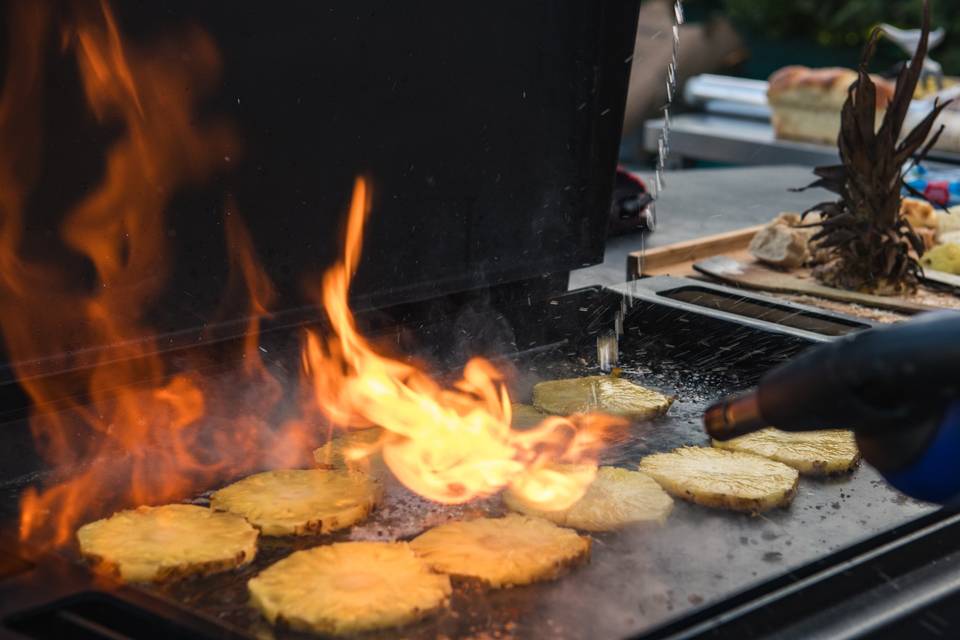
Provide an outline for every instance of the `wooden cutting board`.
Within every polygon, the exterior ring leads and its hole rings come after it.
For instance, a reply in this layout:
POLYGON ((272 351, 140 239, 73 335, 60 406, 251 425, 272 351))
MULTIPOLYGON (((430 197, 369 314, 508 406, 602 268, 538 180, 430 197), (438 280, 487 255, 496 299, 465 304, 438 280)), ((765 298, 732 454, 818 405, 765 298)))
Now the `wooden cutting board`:
POLYGON ((809 295, 836 301, 851 303, 908 314, 913 314, 937 310, 941 308, 908 301, 900 298, 874 295, 837 289, 819 284, 811 278, 805 278, 789 273, 777 271, 758 264, 740 261, 724 256, 714 256, 696 262, 693 267, 697 272, 728 283, 747 288, 778 293, 809 295))
POLYGON ((767 225, 758 225, 717 234, 701 237, 641 251, 635 251, 628 254, 627 277, 629 281, 646 275, 663 275, 686 276, 692 273, 693 264, 702 259, 722 254, 738 256, 742 254, 746 257, 747 248, 754 235, 767 225))

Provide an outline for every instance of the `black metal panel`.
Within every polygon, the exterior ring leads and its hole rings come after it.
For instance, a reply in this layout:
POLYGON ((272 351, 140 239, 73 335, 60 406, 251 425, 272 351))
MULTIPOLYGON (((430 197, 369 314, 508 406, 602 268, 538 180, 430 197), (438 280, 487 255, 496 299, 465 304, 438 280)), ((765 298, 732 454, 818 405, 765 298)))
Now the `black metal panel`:
MULTIPOLYGON (((208 321, 221 296, 227 265, 222 223, 225 194, 232 194, 255 239, 257 250, 281 292, 280 309, 300 306, 303 276, 318 273, 339 254, 341 228, 355 175, 368 175, 374 187, 373 212, 354 289, 357 306, 384 306, 568 270, 601 260, 639 2, 550 1, 469 3, 357 1, 162 0, 114 3, 118 20, 132 48, 182 32, 195 24, 212 36, 222 56, 222 80, 204 106, 203 118, 225 116, 238 130, 242 148, 211 183, 178 193, 169 209, 169 234, 176 265, 156 322, 168 331, 208 321)), ((34 245, 63 260, 64 247, 55 238, 56 216, 100 178, 105 147, 117 133, 116 126, 99 125, 84 109, 73 60, 58 51, 59 41, 51 37, 45 110, 45 173, 30 202, 31 229, 38 238, 34 245)))

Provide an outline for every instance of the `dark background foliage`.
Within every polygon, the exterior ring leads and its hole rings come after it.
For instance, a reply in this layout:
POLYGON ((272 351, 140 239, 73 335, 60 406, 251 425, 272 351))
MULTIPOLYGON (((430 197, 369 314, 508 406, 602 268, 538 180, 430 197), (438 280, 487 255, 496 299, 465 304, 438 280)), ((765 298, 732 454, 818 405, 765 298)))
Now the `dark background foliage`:
MULTIPOLYGON (((784 64, 799 63, 814 66, 854 66, 861 48, 875 24, 886 22, 902 28, 919 28, 922 0, 686 0, 685 5, 694 16, 723 12, 747 38, 753 55, 743 71, 746 75, 764 77, 784 64)), ((931 56, 942 64, 947 73, 960 75, 960 7, 957 0, 932 0, 932 27, 945 27, 948 36, 943 44, 931 52, 931 56)), ((880 46, 873 69, 883 71, 908 57, 889 42, 880 46)))

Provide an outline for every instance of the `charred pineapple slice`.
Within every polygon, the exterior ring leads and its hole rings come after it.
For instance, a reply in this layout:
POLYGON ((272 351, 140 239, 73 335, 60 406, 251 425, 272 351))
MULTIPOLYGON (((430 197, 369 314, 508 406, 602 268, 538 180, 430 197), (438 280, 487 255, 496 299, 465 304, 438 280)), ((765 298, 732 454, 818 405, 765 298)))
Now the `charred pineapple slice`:
POLYGON ((801 474, 816 476, 832 475, 852 471, 860 462, 860 454, 852 432, 845 430, 825 430, 806 432, 787 432, 771 428, 732 439, 728 441, 713 441, 714 446, 719 448, 750 453, 783 463, 798 470, 801 474))
POLYGON ((117 575, 125 582, 157 582, 198 574, 207 575, 250 563, 256 554, 257 530, 238 515, 218 513, 202 507, 182 504, 173 504, 158 507, 144 506, 116 513, 108 518, 85 524, 77 530, 77 537, 82 555, 101 568, 117 575))
POLYGON ((590 376, 541 382, 533 387, 533 404, 539 409, 549 414, 566 415, 577 413, 599 412, 626 417, 635 420, 649 420, 664 414, 673 403, 673 398, 617 377, 607 376, 590 376))
POLYGON ((650 455, 641 460, 639 469, 652 477, 671 495, 706 506, 756 513, 789 505, 796 492, 799 475, 796 470, 784 464, 751 454, 704 447, 682 447, 672 452, 650 455))
POLYGON ((379 484, 367 474, 349 471, 334 471, 319 469, 304 470, 281 470, 258 473, 226 487, 213 494, 210 508, 219 511, 228 511, 244 517, 265 535, 309 535, 329 532, 348 527, 366 518, 374 507, 379 497, 379 484))
POLYGON ((511 514, 501 518, 481 518, 441 525, 425 532, 411 542, 412 549, 436 570, 456 576, 476 578, 494 587, 520 585, 556 578, 567 568, 587 558, 590 550, 590 540, 569 529, 562 528, 544 519, 515 514, 511 514))
POLYGON ((447 604, 451 589, 448 576, 432 572, 426 563, 415 555, 407 543, 367 542, 345 542, 296 552, 266 569, 248 583, 252 604, 272 623, 282 622, 297 630, 342 635, 400 626, 418 620, 447 604))
POLYGON ((568 509, 552 511, 543 511, 525 501, 522 495, 512 489, 505 491, 503 495, 505 504, 512 510, 534 516, 542 517, 562 526, 588 531, 608 531, 639 523, 653 523, 662 524, 672 510, 673 500, 652 478, 640 472, 614 467, 601 467, 583 497, 568 509))

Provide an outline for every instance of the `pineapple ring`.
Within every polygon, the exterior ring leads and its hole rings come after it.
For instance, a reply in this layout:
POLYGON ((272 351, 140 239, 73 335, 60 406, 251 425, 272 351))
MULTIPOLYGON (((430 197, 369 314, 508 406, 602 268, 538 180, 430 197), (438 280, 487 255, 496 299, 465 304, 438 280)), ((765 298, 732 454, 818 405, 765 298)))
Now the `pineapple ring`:
POLYGON ((504 503, 514 511, 547 519, 559 525, 581 530, 598 532, 618 529, 631 524, 644 523, 663 524, 673 507, 673 500, 652 478, 640 472, 606 466, 599 469, 596 477, 580 500, 566 510, 544 511, 530 505, 512 488, 503 493, 504 503))
POLYGON ((799 473, 787 465, 755 455, 706 447, 682 447, 669 453, 654 454, 641 459, 639 470, 654 478, 670 495, 705 506, 755 513, 789 505, 797 491, 799 473))
POLYGON ((754 433, 724 441, 714 441, 713 445, 718 448, 755 454, 785 464, 798 470, 801 474, 815 476, 833 475, 852 471, 860 461, 860 454, 852 432, 845 430, 823 430, 807 432, 787 432, 769 428, 754 433))
POLYGON ((252 603, 271 623, 284 622, 294 629, 341 635, 399 626, 413 622, 446 605, 451 592, 450 577, 432 572, 425 562, 416 556, 407 543, 367 542, 345 542, 296 552, 266 569, 248 583, 252 603))
POLYGON ((379 497, 379 484, 368 475, 354 472, 311 469, 307 470, 279 470, 259 473, 245 478, 214 493, 211 500, 211 508, 217 511, 227 511, 242 516, 267 536, 292 535, 307 535, 330 532, 348 527, 366 518, 374 507, 379 497))
POLYGON ((556 578, 567 568, 589 557, 590 539, 579 535, 571 529, 562 528, 549 521, 523 515, 511 514, 501 518, 480 518, 469 521, 448 523, 434 528, 420 535, 410 543, 413 550, 427 561, 435 570, 457 576, 476 578, 494 587, 520 585, 556 578))
POLYGON ((630 382, 624 379, 610 376, 588 376, 584 377, 547 381, 536 384, 533 389, 533 403, 536 408, 547 413, 561 415, 570 415, 576 413, 601 412, 636 420, 650 420, 666 413, 674 401, 674 398, 630 382))
POLYGON ((207 575, 247 564, 255 557, 258 531, 242 518, 233 514, 217 513, 202 507, 180 503, 156 507, 145 506, 119 512, 107 518, 86 524, 78 529, 77 536, 82 555, 99 567, 117 575, 125 582, 155 582, 198 574, 207 575))

